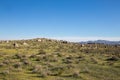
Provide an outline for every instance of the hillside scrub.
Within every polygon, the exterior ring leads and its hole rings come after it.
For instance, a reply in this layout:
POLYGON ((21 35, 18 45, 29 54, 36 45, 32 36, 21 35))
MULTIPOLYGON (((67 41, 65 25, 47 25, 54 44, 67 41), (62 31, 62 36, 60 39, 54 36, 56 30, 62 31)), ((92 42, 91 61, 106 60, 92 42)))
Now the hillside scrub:
POLYGON ((83 45, 79 43, 75 43, 63 41, 54 40, 42 38, 38 39, 22 40, 9 41, 11 42, 7 43, 4 40, 1 44, 0 42, 0 80, 120 80, 120 45, 117 45, 117 48, 115 45, 95 44, 84 44, 84 47, 83 45), (13 43, 17 43, 19 47, 13 47, 13 43), (27 46, 25 44, 26 42, 27 46), (97 45, 97 49, 96 47, 97 45))

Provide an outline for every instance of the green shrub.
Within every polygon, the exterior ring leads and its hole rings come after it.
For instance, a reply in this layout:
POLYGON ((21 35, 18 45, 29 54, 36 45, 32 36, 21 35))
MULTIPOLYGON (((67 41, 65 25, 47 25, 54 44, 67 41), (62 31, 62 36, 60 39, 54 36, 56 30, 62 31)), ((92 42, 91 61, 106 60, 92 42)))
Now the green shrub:
POLYGON ((45 54, 47 53, 43 50, 39 50, 38 53, 38 55, 45 54))
POLYGON ((80 71, 74 71, 72 75, 72 77, 78 78, 80 73, 78 72, 80 71))

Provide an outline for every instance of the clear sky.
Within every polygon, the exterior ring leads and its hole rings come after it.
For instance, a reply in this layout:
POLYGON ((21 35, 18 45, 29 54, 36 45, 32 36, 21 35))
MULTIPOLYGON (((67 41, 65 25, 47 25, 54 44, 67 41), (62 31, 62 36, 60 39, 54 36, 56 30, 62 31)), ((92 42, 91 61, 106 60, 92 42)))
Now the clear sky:
POLYGON ((71 38, 81 38, 81 37, 86 39, 87 37, 90 38, 99 38, 97 37, 113 39, 114 37, 117 41, 118 40, 120 39, 120 0, 0 0, 0 39, 20 39, 27 38, 46 37, 63 38, 63 37, 68 39, 71 38))

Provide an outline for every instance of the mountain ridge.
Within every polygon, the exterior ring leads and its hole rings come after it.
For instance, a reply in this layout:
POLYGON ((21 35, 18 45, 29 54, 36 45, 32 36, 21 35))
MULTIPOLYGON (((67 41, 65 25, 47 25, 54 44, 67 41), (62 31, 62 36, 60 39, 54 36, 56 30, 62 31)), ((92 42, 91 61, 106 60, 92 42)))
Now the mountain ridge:
POLYGON ((92 44, 92 43, 105 44, 116 45, 120 45, 120 41, 115 41, 103 40, 96 40, 92 41, 82 41, 79 43, 84 44, 92 44))

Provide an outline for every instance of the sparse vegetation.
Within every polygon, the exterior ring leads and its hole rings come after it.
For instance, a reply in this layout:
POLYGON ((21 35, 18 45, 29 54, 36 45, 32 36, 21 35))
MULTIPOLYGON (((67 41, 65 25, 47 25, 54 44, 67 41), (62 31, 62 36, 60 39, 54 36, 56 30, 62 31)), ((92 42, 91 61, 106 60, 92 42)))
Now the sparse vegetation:
POLYGON ((64 41, 60 41, 42 38, 41 39, 37 38, 39 39, 25 40, 8 41, 10 42, 2 41, 0 44, 0 80, 120 80, 120 45, 116 45, 94 44, 84 44, 84 47, 82 44, 76 43, 72 43, 64 41), (14 47, 14 43, 16 43, 18 47, 14 47), (97 49, 96 47, 97 45, 97 49))

